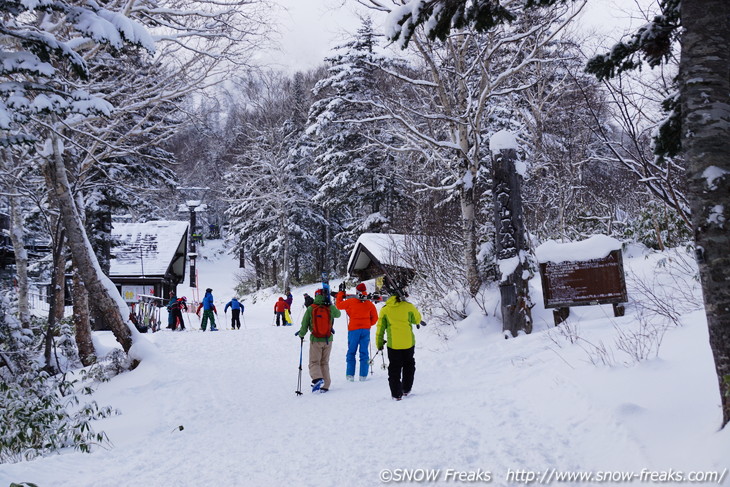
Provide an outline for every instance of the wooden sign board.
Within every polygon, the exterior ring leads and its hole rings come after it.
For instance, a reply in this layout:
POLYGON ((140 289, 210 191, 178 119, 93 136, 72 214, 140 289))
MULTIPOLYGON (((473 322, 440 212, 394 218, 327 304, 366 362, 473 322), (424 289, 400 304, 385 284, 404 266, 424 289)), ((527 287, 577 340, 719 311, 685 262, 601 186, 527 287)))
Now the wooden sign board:
POLYGON ((581 261, 569 261, 557 263, 546 262, 539 265, 543 290, 544 304, 546 308, 565 308, 576 306, 628 302, 621 250, 612 250, 607 257, 581 261))

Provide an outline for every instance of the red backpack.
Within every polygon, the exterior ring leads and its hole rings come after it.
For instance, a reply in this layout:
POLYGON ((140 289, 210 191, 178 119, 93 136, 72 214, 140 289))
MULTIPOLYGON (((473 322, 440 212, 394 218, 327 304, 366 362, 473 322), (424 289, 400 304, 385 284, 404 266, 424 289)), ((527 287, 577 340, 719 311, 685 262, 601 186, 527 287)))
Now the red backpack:
POLYGON ((311 312, 312 336, 319 338, 329 338, 332 334, 332 327, 330 319, 330 311, 329 306, 313 304, 311 307, 311 312))

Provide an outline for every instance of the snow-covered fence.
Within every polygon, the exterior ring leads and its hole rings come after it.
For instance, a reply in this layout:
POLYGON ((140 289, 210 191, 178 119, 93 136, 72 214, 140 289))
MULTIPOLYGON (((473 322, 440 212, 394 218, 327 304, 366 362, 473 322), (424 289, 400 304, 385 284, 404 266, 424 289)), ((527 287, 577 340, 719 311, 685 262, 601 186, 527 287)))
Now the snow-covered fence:
POLYGON ((49 312, 50 306, 47 295, 43 294, 39 292, 34 292, 30 291, 28 294, 29 306, 31 310, 38 312, 49 312))
MULTIPOLYGON (((50 304, 48 301, 48 297, 45 293, 34 291, 28 291, 29 309, 36 315, 47 316, 50 310, 50 304)), ((64 306, 64 316, 71 316, 73 312, 73 306, 64 306)))

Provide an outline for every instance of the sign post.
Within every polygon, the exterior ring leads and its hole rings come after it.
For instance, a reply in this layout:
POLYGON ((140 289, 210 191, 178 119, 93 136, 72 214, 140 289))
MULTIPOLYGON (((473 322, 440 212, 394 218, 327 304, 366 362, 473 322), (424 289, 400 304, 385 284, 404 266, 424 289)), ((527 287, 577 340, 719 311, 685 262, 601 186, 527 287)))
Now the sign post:
POLYGON ((543 296, 545 308, 556 308, 553 313, 556 326, 568 318, 570 306, 579 306, 605 304, 613 304, 614 316, 624 316, 624 308, 622 303, 628 302, 621 250, 612 250, 606 257, 583 260, 556 262, 542 262, 539 266, 543 290, 543 296))

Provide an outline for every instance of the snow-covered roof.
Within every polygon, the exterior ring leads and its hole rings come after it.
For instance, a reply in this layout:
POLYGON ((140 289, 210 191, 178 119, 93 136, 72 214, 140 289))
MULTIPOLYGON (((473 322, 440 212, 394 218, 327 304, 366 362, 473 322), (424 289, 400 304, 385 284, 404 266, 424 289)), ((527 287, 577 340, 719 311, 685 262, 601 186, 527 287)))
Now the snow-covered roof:
POLYGON ((364 233, 358 239, 351 254, 347 267, 348 271, 364 269, 370 264, 371 260, 370 255, 377 260, 379 264, 388 266, 409 267, 404 259, 404 254, 410 246, 408 245, 412 245, 420 238, 417 236, 397 234, 364 233), (366 249, 368 253, 362 251, 366 249))
POLYGON ((539 246, 535 251, 536 256, 539 263, 547 263, 545 262, 559 263, 569 261, 583 261, 604 258, 609 255, 611 251, 618 250, 622 248, 621 242, 611 237, 598 234, 600 235, 594 235, 585 240, 577 242, 561 243, 551 240, 548 241, 539 246))
POLYGON ((110 267, 110 277, 121 276, 164 276, 174 258, 182 240, 188 230, 188 223, 180 221, 151 221, 144 223, 120 223, 114 222, 112 228, 112 237, 121 242, 112 249, 112 257, 110 267))

